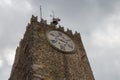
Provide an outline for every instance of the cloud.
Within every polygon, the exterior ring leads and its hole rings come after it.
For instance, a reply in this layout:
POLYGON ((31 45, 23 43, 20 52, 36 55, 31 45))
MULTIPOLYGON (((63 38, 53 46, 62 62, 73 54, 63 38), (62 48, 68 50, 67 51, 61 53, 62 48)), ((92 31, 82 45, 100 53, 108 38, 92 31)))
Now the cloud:
POLYGON ((0 69, 3 65, 3 60, 1 59, 1 55, 0 57, 0 69))
POLYGON ((3 54, 6 61, 7 61, 8 65, 12 66, 14 60, 15 54, 15 49, 7 48, 3 50, 3 54))
MULTIPOLYGON (((12 6, 11 4, 11 6, 7 5, 4 6, 6 7, 2 7, 0 6, 1 11, 0 20, 0 41, 1 41, 0 45, 3 45, 1 46, 0 47, 0 49, 3 49, 7 47, 5 46, 9 47, 7 46, 13 46, 11 47, 17 46, 18 43, 20 39, 23 35, 25 30, 25 28, 31 16, 31 12, 32 8, 31 9, 31 4, 25 0, 26 1, 12 0, 11 1, 12 6)), ((4 2, 3 5, 5 4, 4 2)))
POLYGON ((120 26, 119 28, 120 24, 119 21, 120 23, 120 15, 112 15, 109 19, 105 21, 103 25, 100 27, 96 29, 98 30, 95 30, 92 34, 92 38, 93 40, 92 41, 95 45, 103 47, 119 47, 120 45, 120 34, 119 36, 120 32, 120 26))
POLYGON ((0 6, 2 6, 3 7, 7 5, 11 6, 12 4, 12 0, 1 0, 0 2, 0 6))
POLYGON ((31 11, 32 11, 32 7, 27 0, 22 1, 18 0, 1 0, 0 3, 0 14, 1 12, 0 17, 0 42, 1 40, 0 45, 0 76, 1 80, 7 80, 10 74, 12 67, 12 66, 14 59, 15 50, 17 46, 25 31, 27 23, 28 23, 30 18, 32 14, 31 11))

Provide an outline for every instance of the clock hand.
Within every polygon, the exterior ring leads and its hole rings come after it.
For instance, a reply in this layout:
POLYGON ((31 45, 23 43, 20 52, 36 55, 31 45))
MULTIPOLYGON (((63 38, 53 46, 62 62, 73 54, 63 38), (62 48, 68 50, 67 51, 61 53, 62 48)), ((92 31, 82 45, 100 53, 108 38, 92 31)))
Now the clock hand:
POLYGON ((51 36, 56 36, 52 33, 50 33, 51 36))
POLYGON ((65 41, 61 39, 58 39, 62 42, 65 43, 65 41))

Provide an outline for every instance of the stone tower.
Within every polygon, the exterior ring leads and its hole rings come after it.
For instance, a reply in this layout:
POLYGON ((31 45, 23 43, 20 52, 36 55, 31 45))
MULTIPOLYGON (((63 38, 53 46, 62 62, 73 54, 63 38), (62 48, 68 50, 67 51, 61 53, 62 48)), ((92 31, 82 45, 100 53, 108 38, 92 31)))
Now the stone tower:
POLYGON ((48 23, 44 20, 43 19, 39 22, 35 16, 32 16, 30 23, 27 25, 25 35, 24 33, 24 38, 20 41, 19 46, 18 48, 17 46, 15 58, 11 73, 9 80, 94 80, 94 77, 92 72, 90 66, 86 53, 81 40, 80 34, 76 32, 73 34, 71 30, 67 29, 67 31, 64 31, 64 28, 60 26, 58 27, 56 27, 57 22, 53 20, 54 21, 50 23, 52 24, 46 24, 48 23))

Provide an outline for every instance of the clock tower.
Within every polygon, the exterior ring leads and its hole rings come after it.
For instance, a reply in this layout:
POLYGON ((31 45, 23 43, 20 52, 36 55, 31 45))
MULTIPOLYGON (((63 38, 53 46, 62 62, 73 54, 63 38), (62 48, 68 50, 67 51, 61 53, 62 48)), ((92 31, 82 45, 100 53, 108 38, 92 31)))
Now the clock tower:
POLYGON ((32 16, 30 23, 27 25, 25 34, 24 35, 23 39, 21 39, 21 40, 18 47, 17 46, 15 58, 11 73, 9 80, 94 80, 94 78, 89 62, 84 48, 81 39, 80 34, 76 32, 73 34, 71 30, 67 29, 67 31, 64 30, 64 27, 58 26, 60 27, 55 26, 58 24, 59 19, 55 18, 52 19, 54 20, 50 23, 52 24, 47 24, 46 20, 41 19, 40 23, 35 16, 32 16))

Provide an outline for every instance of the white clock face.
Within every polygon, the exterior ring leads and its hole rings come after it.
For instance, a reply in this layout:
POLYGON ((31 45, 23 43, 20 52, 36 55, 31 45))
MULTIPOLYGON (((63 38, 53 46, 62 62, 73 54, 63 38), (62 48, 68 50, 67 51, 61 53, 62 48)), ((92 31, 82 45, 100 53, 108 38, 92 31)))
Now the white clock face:
POLYGON ((75 45, 73 41, 72 41, 70 37, 69 37, 65 34, 59 31, 53 30, 55 31, 49 31, 47 34, 48 41, 49 41, 51 45, 62 51, 66 52, 70 52, 75 50, 75 45))

